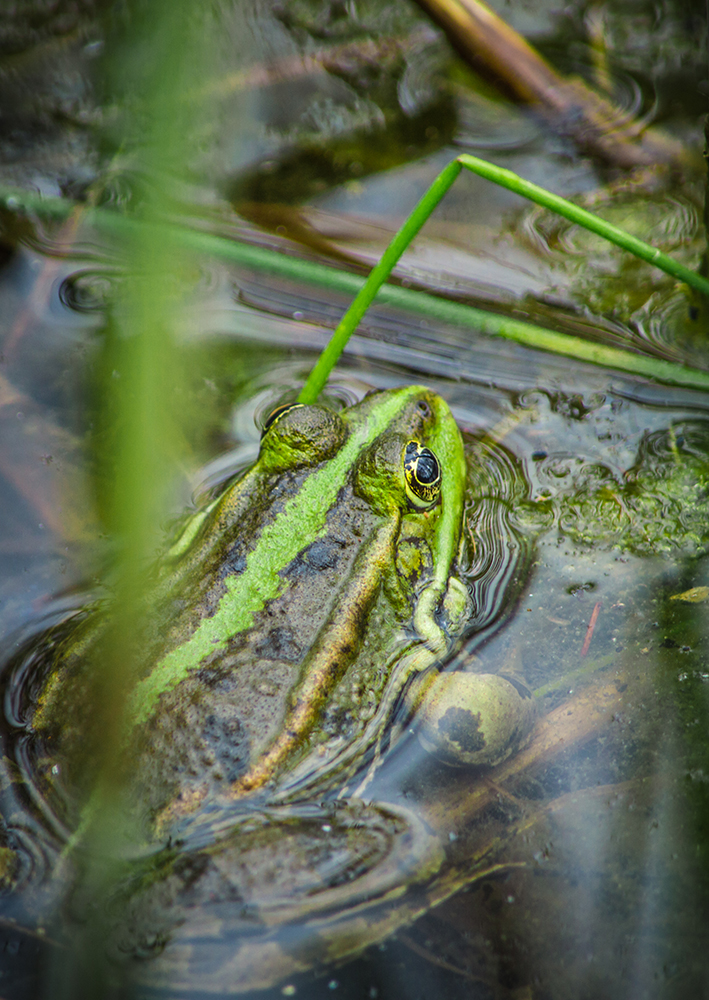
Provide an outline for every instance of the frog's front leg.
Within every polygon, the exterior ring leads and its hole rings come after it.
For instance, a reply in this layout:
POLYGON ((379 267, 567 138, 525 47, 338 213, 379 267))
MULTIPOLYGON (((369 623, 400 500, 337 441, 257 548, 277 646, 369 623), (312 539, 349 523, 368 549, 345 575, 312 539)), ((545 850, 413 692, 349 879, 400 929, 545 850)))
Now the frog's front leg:
POLYGON ((492 766, 500 763, 517 751, 527 739, 533 728, 536 716, 536 704, 531 692, 521 680, 496 674, 455 672, 423 676, 411 689, 407 697, 408 707, 416 713, 418 737, 425 749, 447 764, 456 765, 492 766))

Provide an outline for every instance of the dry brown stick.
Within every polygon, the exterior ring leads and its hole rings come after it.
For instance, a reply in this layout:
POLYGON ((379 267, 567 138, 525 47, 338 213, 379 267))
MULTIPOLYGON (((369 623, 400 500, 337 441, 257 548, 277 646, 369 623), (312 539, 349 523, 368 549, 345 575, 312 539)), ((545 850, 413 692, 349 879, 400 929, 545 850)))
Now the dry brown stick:
POLYGON ((596 623, 601 607, 601 602, 596 602, 587 629, 583 645, 580 653, 581 657, 585 657, 588 652, 595 628, 596 623))
POLYGON ((613 165, 626 169, 661 164, 676 167, 688 165, 690 158, 681 143, 636 119, 593 90, 580 79, 563 77, 520 35, 479 0, 417 0, 420 6, 442 27, 452 44, 475 69, 495 79, 499 86, 519 102, 529 105, 575 142, 580 149, 613 165))

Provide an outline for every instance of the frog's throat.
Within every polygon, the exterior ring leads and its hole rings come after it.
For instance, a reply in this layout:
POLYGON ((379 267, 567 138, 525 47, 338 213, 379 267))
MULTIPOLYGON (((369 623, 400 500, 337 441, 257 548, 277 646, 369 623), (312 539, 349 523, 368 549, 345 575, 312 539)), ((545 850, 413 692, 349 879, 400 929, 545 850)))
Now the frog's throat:
MULTIPOLYGON (((412 398, 422 393, 421 387, 413 386, 395 393, 380 402, 361 423, 353 424, 344 446, 323 467, 308 477, 299 492, 287 502, 276 520, 264 527, 255 545, 248 554, 245 571, 226 580, 226 591, 213 615, 203 619, 187 641, 164 656, 147 676, 137 684, 126 701, 126 732, 149 719, 161 695, 175 688, 209 656, 224 649, 233 638, 253 625, 256 614, 264 608, 266 602, 278 596, 284 584, 280 571, 300 553, 306 537, 310 542, 326 534, 326 514, 334 503, 359 452, 385 430, 412 398)), ((442 596, 457 542, 459 528, 454 530, 455 544, 445 540, 440 522, 437 526, 438 544, 444 547, 429 603, 442 596)), ((445 460, 451 447, 447 440, 460 437, 446 404, 436 398, 440 418, 453 425, 435 446, 444 452, 440 457, 445 460)), ((449 510, 439 521, 448 521, 452 514, 449 510)), ((244 489, 248 488, 250 480, 248 475, 242 482, 244 489)))
POLYGON ((462 530, 466 476, 466 466, 462 440, 446 402, 439 397, 434 398, 436 417, 430 443, 445 473, 442 484, 440 508, 436 522, 433 548, 437 555, 432 578, 418 596, 414 619, 414 626, 418 634, 436 655, 442 655, 447 649, 446 635, 436 622, 435 615, 446 592, 452 567, 458 552, 462 530))

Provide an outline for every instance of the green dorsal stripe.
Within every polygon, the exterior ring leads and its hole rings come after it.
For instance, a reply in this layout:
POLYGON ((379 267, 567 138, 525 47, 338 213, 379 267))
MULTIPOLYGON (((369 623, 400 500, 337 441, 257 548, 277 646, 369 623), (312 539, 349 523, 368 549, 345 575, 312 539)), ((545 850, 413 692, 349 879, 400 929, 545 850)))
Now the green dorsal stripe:
POLYGON ((279 574, 307 545, 324 534, 326 517, 336 498, 358 453, 384 431, 396 414, 421 389, 413 386, 381 401, 369 413, 367 419, 353 427, 345 444, 324 467, 307 477, 300 491, 288 501, 276 520, 264 528, 256 544, 247 557, 246 568, 241 574, 226 578, 227 590, 213 616, 203 619, 189 640, 163 657, 150 674, 138 683, 128 700, 127 715, 130 725, 140 724, 149 718, 159 697, 176 686, 208 656, 224 648, 233 637, 253 625, 255 615, 262 610, 266 602, 277 596, 284 582, 279 574))

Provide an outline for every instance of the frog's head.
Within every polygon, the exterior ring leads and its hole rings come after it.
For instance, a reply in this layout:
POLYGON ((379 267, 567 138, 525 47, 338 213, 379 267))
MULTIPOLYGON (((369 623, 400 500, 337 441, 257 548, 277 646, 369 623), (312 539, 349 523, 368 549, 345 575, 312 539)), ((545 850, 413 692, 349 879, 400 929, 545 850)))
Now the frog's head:
POLYGON ((389 555, 403 565, 412 560, 423 538, 431 558, 424 574, 411 572, 417 591, 415 598, 415 625, 419 635, 440 651, 445 644, 433 618, 446 591, 460 540, 465 486, 465 461, 460 433, 445 400, 426 388, 414 386, 370 393, 359 404, 337 413, 321 405, 292 404, 278 408, 267 418, 258 465, 269 472, 307 471, 318 487, 311 489, 321 507, 326 496, 332 505, 346 481, 351 483, 355 494, 379 517, 399 526, 397 552, 389 555))
POLYGON ((339 489, 347 476, 351 475, 355 493, 383 516, 397 516, 408 513, 430 513, 429 523, 442 579, 447 576, 460 537, 465 479, 465 462, 460 434, 446 401, 428 389, 413 387, 369 393, 360 403, 339 413, 320 405, 287 404, 273 410, 265 422, 258 465, 264 470, 281 471, 318 468, 320 495, 333 495, 333 484, 339 489))

